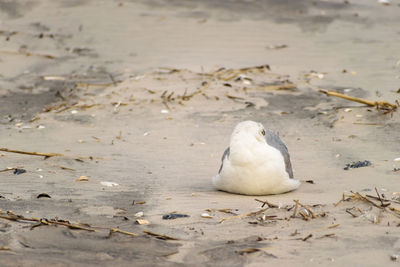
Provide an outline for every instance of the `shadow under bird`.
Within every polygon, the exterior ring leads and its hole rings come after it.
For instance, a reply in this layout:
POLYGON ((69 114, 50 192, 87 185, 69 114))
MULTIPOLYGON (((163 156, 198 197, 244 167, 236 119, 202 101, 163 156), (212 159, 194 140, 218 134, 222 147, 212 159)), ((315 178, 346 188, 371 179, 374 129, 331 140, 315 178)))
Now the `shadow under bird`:
POLYGON ((232 193, 247 195, 264 195, 285 193, 297 189, 300 185, 300 181, 293 179, 293 173, 288 150, 286 146, 282 141, 277 133, 269 130, 265 130, 264 126, 260 123, 252 121, 246 121, 238 123, 231 136, 230 145, 225 151, 222 157, 222 163, 217 175, 212 178, 212 182, 217 189, 232 193))

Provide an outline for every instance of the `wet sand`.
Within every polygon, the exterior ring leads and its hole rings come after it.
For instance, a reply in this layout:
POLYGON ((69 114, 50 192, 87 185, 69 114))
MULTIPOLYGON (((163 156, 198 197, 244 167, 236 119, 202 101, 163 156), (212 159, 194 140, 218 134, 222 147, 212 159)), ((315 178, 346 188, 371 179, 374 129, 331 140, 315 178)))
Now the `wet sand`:
POLYGON ((46 158, 0 151, 1 168, 24 168, 26 173, 15 175, 12 170, 1 172, 0 209, 27 217, 67 220, 74 223, 85 223, 97 231, 74 230, 60 225, 43 225, 32 228, 37 222, 19 222, 1 219, 1 248, 0 264, 5 266, 36 265, 84 266, 88 265, 191 266, 262 266, 266 264, 295 265, 356 265, 371 266, 392 264, 391 255, 400 254, 398 215, 395 201, 385 208, 375 199, 376 205, 355 198, 350 191, 376 196, 375 188, 388 199, 397 201, 400 163, 393 160, 399 157, 399 111, 388 112, 319 93, 318 89, 330 90, 372 100, 383 100, 393 103, 399 98, 398 30, 400 2, 394 0, 387 6, 374 1, 297 1, 293 3, 274 1, 184 1, 156 1, 60 1, 0 2, 0 127, 1 147, 17 150, 60 153, 64 156, 46 158), (269 128, 278 131, 290 150, 295 177, 304 182, 298 190, 286 194, 258 197, 235 195, 217 191, 211 186, 211 178, 218 171, 221 156, 228 143, 232 129, 239 122, 248 119, 259 121, 269 128), (347 163, 370 160, 373 166, 344 170, 347 163), (191 217, 163 221, 162 216, 172 212, 186 214, 191 217), (142 232, 149 231, 174 237, 179 240, 161 240, 142 232), (265 208, 255 198, 279 205, 262 212, 251 214, 265 208), (134 237, 118 233, 108 234, 111 227, 138 234, 134 237), (137 212, 143 212, 147 225, 135 224, 137 212), (335 206, 344 193, 353 197, 335 206), (295 199, 312 211, 300 207, 294 212, 295 199), (90 181, 75 181, 79 176, 87 176, 90 181), (52 198, 36 198, 41 193, 47 193, 52 198), (111 187, 100 183, 105 181, 119 184, 111 187), (207 212, 212 218, 200 217, 207 212))

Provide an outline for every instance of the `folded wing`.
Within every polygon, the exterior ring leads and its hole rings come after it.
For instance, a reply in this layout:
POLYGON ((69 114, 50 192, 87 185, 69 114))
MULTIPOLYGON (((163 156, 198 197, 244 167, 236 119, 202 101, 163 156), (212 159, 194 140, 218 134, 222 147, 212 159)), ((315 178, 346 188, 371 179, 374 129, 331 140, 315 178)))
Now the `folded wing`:
POLYGON ((286 171, 289 175, 290 178, 293 178, 293 174, 292 167, 288 150, 285 144, 283 143, 278 134, 268 129, 265 136, 267 144, 275 148, 280 151, 284 159, 286 171))

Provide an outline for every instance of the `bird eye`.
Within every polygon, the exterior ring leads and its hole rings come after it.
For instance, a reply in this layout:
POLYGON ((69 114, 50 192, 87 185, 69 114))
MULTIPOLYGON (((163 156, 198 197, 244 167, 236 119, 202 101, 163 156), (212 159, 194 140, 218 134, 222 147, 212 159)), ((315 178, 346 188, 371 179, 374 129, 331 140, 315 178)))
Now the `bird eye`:
POLYGON ((264 128, 261 132, 261 133, 264 137, 265 135, 266 134, 264 128))

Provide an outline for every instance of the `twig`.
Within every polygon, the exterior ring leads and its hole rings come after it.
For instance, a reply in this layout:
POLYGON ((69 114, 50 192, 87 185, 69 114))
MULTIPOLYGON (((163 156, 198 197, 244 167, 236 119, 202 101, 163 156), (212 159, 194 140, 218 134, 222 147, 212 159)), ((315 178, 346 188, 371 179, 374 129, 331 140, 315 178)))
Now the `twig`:
POLYGON ((44 156, 46 160, 46 158, 58 156, 60 157, 64 157, 76 159, 91 159, 89 160, 98 159, 104 159, 100 157, 86 156, 68 156, 63 154, 57 153, 48 153, 36 152, 32 152, 16 150, 5 148, 0 148, 0 151, 4 151, 5 152, 23 154, 27 155, 40 156, 44 156))
MULTIPOLYGON (((384 201, 395 203, 400 204, 400 201, 388 199, 381 199, 384 201)), ((366 194, 365 196, 376 200, 380 200, 379 199, 378 197, 366 194)), ((388 206, 388 204, 384 204, 384 206, 388 206)))
POLYGON ((345 99, 351 101, 361 103, 370 106, 374 106, 381 109, 394 110, 398 109, 397 108, 397 105, 389 103, 385 101, 372 101, 364 99, 354 97, 335 92, 331 91, 324 90, 320 89, 319 92, 323 93, 330 96, 333 96, 345 99))
POLYGON ((146 230, 142 231, 147 234, 155 237, 159 239, 166 240, 179 240, 179 239, 172 237, 162 234, 154 233, 155 232, 145 231, 146 230))
MULTIPOLYGON (((386 200, 390 202, 389 203, 381 205, 377 204, 373 201, 372 201, 366 197, 368 197, 379 200, 379 197, 371 196, 368 195, 364 196, 357 192, 355 192, 355 193, 351 191, 352 195, 350 195, 348 196, 352 199, 360 200, 370 204, 379 209, 387 212, 399 218, 400 218, 400 210, 397 209, 392 207, 387 207, 389 206, 391 201, 390 200, 386 200)), ((345 210, 354 217, 356 217, 356 215, 355 215, 348 211, 348 210, 352 210, 351 209, 345 210)), ((362 215, 363 212, 359 210, 362 215)), ((383 202, 383 199, 381 197, 382 202, 381 203, 383 202)))
POLYGON ((354 217, 355 217, 355 218, 359 216, 355 214, 350 211, 354 209, 354 207, 352 208, 347 208, 346 211, 348 213, 354 217))
POLYGON ((60 169, 65 170, 76 171, 76 170, 71 168, 59 165, 54 167, 59 167, 60 169))
POLYGON ((342 199, 341 199, 336 203, 333 204, 335 208, 337 206, 342 202, 345 201, 345 195, 346 194, 342 193, 342 199))
POLYGON ((186 95, 187 91, 186 89, 184 93, 182 96, 177 96, 177 98, 181 98, 182 100, 187 101, 189 100, 194 96, 203 92, 203 90, 207 89, 210 85, 210 83, 208 82, 203 82, 201 88, 188 95, 186 95))
POLYGON ((91 232, 95 232, 95 230, 75 224, 73 224, 65 222, 61 222, 53 220, 47 220, 46 218, 46 222, 50 223, 51 224, 56 224, 65 226, 71 229, 82 230, 90 231, 91 232))
POLYGON ((262 208, 266 205, 270 208, 279 208, 279 206, 275 204, 271 203, 266 200, 264 201, 257 199, 255 199, 255 201, 263 203, 264 204, 260 207, 262 208))
POLYGON ((6 215, 2 212, 0 212, 0 218, 1 218, 14 221, 22 220, 29 221, 33 221, 40 222, 40 219, 36 218, 27 218, 21 215, 17 215, 15 214, 11 211, 7 211, 7 215, 6 215))
POLYGON ((242 97, 234 96, 227 93, 226 95, 225 93, 226 97, 228 97, 229 99, 236 100, 246 100, 242 97))
POLYGON ((235 70, 231 69, 220 69, 214 74, 217 79, 221 80, 226 81, 230 80, 234 78, 240 74, 240 71, 235 70))
POLYGON ((75 224, 74 224, 67 222, 63 222, 55 220, 49 219, 44 218, 40 219, 32 217, 33 218, 28 218, 21 215, 17 215, 13 213, 9 211, 8 210, 7 215, 0 214, 0 218, 1 218, 14 221, 30 221, 39 222, 40 224, 35 226, 35 227, 41 225, 47 225, 56 224, 65 226, 72 229, 83 230, 94 232, 95 230, 75 224))
POLYGON ((381 202, 381 206, 384 206, 384 204, 378 191, 376 187, 375 186, 375 190, 379 200, 381 202))
POLYGON ((41 57, 49 59, 55 59, 56 57, 52 55, 46 54, 39 54, 23 51, 0 51, 0 53, 9 54, 18 55, 31 56, 41 57))
POLYGON ((239 253, 237 254, 243 255, 256 252, 261 251, 261 249, 257 248, 246 248, 244 249, 235 251, 235 253, 239 253))
POLYGON ((358 122, 354 122, 352 123, 358 125, 362 125, 377 126, 381 126, 381 127, 385 126, 384 124, 376 123, 372 123, 358 122))
POLYGON ((22 151, 18 150, 14 150, 6 148, 0 148, 0 152, 1 151, 12 153, 16 153, 28 155, 39 156, 49 157, 58 156, 64 156, 63 154, 55 153, 50 153, 32 152, 22 151))
POLYGON ((290 234, 290 236, 294 236, 299 234, 298 230, 296 228, 294 232, 290 234))
POLYGON ((315 219, 317 217, 312 209, 309 207, 300 203, 301 202, 298 202, 300 206, 307 210, 311 215, 312 219, 315 219))
POLYGON ((237 215, 222 219, 220 222, 221 223, 223 223, 225 221, 237 218, 241 218, 248 217, 260 214, 261 213, 262 213, 268 209, 269 208, 265 208, 255 212, 253 212, 246 214, 237 215))
POLYGON ((205 211, 211 212, 216 211, 229 214, 232 214, 236 216, 239 214, 237 214, 232 211, 233 210, 228 208, 226 209, 205 209, 205 211))
POLYGON ((310 218, 308 217, 308 213, 307 215, 304 211, 299 211, 299 213, 303 218, 304 220, 309 221, 310 218))
POLYGON ((93 87, 107 87, 113 84, 111 83, 93 83, 77 82, 79 83, 75 83, 76 87, 85 87, 87 88, 92 86, 93 87))
POLYGON ((2 170, 0 170, 0 172, 12 171, 13 170, 23 168, 21 167, 9 167, 7 168, 6 168, 2 170))
POLYGON ((296 214, 297 214, 297 210, 299 205, 299 201, 298 200, 294 200, 295 204, 296 202, 293 213, 291 216, 291 218, 295 218, 296 214))
POLYGON ((399 209, 392 207, 388 207, 390 211, 397 213, 396 214, 400 212, 400 209, 399 209))
POLYGON ((229 214, 237 214, 233 212, 232 213, 232 209, 216 209, 216 211, 229 214))
POLYGON ((241 71, 248 71, 257 70, 263 72, 266 68, 266 70, 270 70, 270 66, 268 64, 264 64, 264 65, 253 66, 251 67, 247 67, 239 69, 241 71))
MULTIPOLYGON (((130 232, 118 229, 119 228, 112 228, 96 226, 92 226, 87 224, 74 224, 67 221, 55 219, 50 219, 44 218, 40 219, 32 217, 33 218, 28 218, 21 215, 14 214, 12 211, 7 211, 7 215, 0 211, 0 218, 18 222, 21 221, 31 221, 39 223, 34 225, 30 228, 32 229, 39 226, 45 225, 49 226, 53 224, 65 226, 71 229, 81 230, 85 230, 91 232, 96 232, 95 228, 96 229, 102 229, 109 230, 109 237, 113 233, 119 233, 131 236, 138 236, 137 234, 130 232)), ((167 240, 179 240, 169 236, 153 233, 148 231, 142 231, 148 235, 152 235, 160 239, 167 240)))
POLYGON ((335 233, 328 233, 330 234, 326 234, 319 237, 316 239, 321 239, 327 237, 335 237, 335 233))
POLYGON ((308 235, 307 236, 303 238, 299 238, 298 240, 306 241, 314 235, 310 234, 308 235))
POLYGON ((354 193, 352 192, 355 197, 359 199, 369 203, 378 208, 383 209, 385 208, 383 207, 382 207, 378 205, 374 202, 361 195, 361 194, 357 192, 354 193))
POLYGON ((335 225, 330 225, 325 228, 330 229, 338 227, 340 224, 333 224, 335 225))
POLYGON ((130 232, 125 231, 118 229, 114 228, 110 228, 110 232, 109 235, 110 237, 112 233, 119 233, 132 236, 137 236, 137 234, 130 232))

